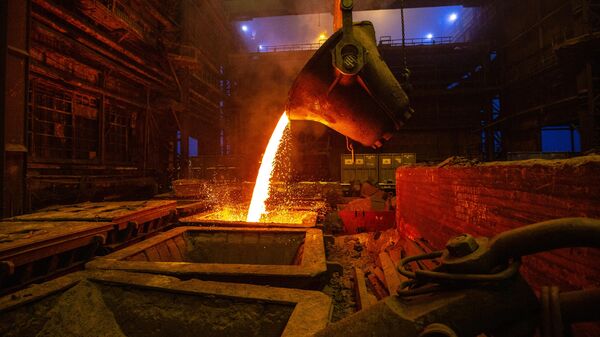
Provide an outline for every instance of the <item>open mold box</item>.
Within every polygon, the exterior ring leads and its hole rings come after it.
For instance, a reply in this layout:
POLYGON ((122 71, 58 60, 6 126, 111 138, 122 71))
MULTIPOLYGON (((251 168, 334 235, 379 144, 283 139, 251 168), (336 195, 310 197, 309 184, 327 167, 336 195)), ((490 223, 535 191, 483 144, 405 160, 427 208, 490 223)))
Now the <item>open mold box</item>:
POLYGON ((0 299, 0 336, 87 336, 91 335, 141 337, 176 336, 245 336, 269 337, 274 336, 297 337, 311 335, 325 327, 328 323, 332 306, 331 299, 321 292, 240 284, 230 284, 195 280, 183 281, 170 277, 113 271, 98 272, 77 272, 18 292, 0 299))
POLYGON ((322 231, 317 229, 269 228, 191 227, 179 227, 119 251, 94 260, 85 266, 89 269, 121 270, 170 275, 185 279, 194 278, 223 281, 265 284, 285 287, 314 288, 321 286, 325 279, 327 268, 322 231))
POLYGON ((187 217, 180 219, 180 223, 189 226, 209 226, 232 227, 277 227, 300 228, 308 228, 317 226, 317 213, 312 211, 290 211, 272 212, 260 222, 245 222, 246 215, 245 211, 240 211, 232 209, 221 209, 207 212, 187 217))

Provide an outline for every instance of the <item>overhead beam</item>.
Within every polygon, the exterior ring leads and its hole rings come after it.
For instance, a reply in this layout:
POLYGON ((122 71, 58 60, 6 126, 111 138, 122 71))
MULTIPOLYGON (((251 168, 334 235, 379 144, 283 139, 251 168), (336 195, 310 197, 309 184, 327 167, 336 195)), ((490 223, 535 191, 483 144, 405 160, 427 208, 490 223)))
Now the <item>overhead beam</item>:
MULTIPOLYGON (((333 6, 333 0, 304 0, 300 1, 294 0, 223 0, 223 4, 230 17, 231 20, 248 20, 253 18, 262 17, 326 13, 331 13, 333 6)), ((404 0, 404 8, 411 8, 436 7, 447 6, 460 5, 468 7, 481 6, 486 0, 404 0)), ((401 0, 356 0, 354 6, 355 11, 375 10, 386 9, 396 9, 400 8, 401 0)))

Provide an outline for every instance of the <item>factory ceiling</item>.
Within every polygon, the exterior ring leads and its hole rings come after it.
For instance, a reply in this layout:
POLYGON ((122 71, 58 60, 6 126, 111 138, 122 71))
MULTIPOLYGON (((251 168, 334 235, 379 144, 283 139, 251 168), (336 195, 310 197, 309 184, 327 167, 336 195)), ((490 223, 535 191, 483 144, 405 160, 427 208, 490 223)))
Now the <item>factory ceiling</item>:
MULTIPOLYGON (((243 20, 258 17, 311 14, 331 12, 333 5, 333 0, 306 0, 302 1, 284 0, 223 0, 223 3, 232 20, 243 20)), ((467 6, 479 6, 486 0, 405 0, 404 3, 405 8, 435 7, 459 5, 467 6)), ((361 0, 355 1, 354 10, 360 11, 367 10, 392 9, 400 8, 402 1, 398 0, 361 0)))

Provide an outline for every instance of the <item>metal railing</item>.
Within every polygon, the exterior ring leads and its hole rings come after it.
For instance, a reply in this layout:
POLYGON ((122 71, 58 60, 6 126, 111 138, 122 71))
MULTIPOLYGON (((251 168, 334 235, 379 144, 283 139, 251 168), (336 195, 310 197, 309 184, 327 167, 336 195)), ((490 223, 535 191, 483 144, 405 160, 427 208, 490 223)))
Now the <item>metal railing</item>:
MULTIPOLYGON (((282 52, 297 51, 316 50, 326 41, 321 41, 319 42, 311 43, 289 44, 280 45, 260 46, 257 47, 256 52, 260 53, 271 52, 282 52)), ((448 44, 453 42, 452 36, 442 36, 444 37, 424 38, 411 38, 405 39, 405 44, 408 46, 431 45, 448 44)), ((381 36, 378 43, 379 46, 394 47, 402 46, 402 39, 394 39, 390 36, 381 36)))
MULTIPOLYGON (((431 45, 448 44, 453 42, 452 36, 444 36, 440 37, 424 38, 426 37, 418 38, 409 38, 405 39, 405 45, 408 46, 431 45)), ((379 40, 378 46, 384 46, 395 47, 402 46, 402 39, 394 39, 390 36, 381 36, 379 40)))
POLYGON ((299 51, 312 50, 316 50, 324 43, 320 42, 314 43, 290 44, 283 45, 263 46, 257 47, 257 52, 278 52, 299 51))

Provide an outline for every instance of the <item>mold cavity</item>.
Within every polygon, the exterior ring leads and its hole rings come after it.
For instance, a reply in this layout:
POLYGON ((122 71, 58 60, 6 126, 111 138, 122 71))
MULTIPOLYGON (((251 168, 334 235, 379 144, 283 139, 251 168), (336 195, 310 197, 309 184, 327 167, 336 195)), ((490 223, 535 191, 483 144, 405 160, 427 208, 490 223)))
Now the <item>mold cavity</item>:
POLYGON ((184 234, 186 245, 185 257, 188 261, 200 263, 245 264, 282 265, 298 264, 300 259, 296 257, 305 238, 305 233, 296 233, 274 232, 270 233, 258 232, 211 232, 189 231, 184 234))
POLYGON ((137 261, 210 263, 227 264, 278 265, 297 265, 301 263, 305 233, 279 231, 275 232, 237 231, 197 231, 189 230, 178 236, 170 238, 127 258, 127 260, 137 261))
POLYGON ((295 306, 291 304, 270 303, 266 301, 226 297, 218 295, 202 295, 186 294, 171 290, 164 291, 141 289, 134 286, 108 285, 87 281, 82 282, 61 294, 52 296, 0 314, 0 336, 86 336, 93 330, 95 335, 139 337, 170 336, 203 336, 207 337, 226 336, 237 337, 247 336, 274 337, 282 334, 295 306))

